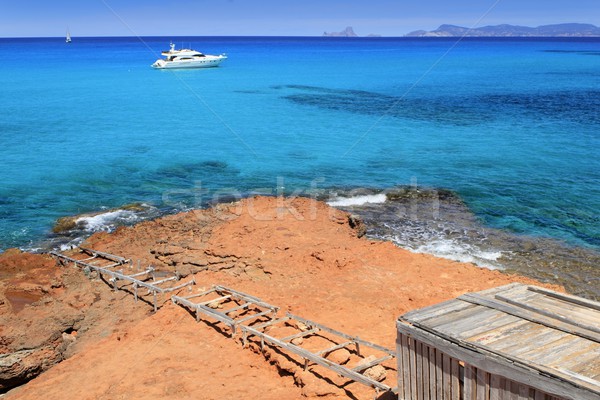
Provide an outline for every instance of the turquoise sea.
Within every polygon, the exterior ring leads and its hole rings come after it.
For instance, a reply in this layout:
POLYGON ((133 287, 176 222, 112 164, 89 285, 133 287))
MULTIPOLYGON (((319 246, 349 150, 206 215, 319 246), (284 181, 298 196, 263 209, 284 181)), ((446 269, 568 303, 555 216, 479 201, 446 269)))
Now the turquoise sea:
MULTIPOLYGON (((0 49, 6 60, 0 64, 0 247, 43 248, 62 239, 50 231, 58 217, 104 210, 104 215, 88 218, 83 228, 62 241, 144 218, 255 193, 316 194, 331 201, 367 190, 367 198, 377 204, 377 192, 400 186, 449 190, 459 195, 481 230, 490 229, 512 236, 556 240, 557 244, 596 255, 600 248, 600 38, 510 39, 200 37, 76 38, 68 45, 63 38, 0 39, 0 49), (189 47, 211 54, 227 53, 229 58, 217 69, 162 71, 149 67, 172 40, 179 47, 189 47), (121 205, 138 202, 148 205, 145 215, 118 209, 121 205)), ((390 232, 386 235, 414 250, 434 241, 429 231, 420 244, 404 243, 390 232)), ((431 214, 445 243, 443 217, 431 214)), ((492 254, 505 252, 501 245, 484 250, 492 254)), ((458 246, 477 246, 467 236, 458 246)))

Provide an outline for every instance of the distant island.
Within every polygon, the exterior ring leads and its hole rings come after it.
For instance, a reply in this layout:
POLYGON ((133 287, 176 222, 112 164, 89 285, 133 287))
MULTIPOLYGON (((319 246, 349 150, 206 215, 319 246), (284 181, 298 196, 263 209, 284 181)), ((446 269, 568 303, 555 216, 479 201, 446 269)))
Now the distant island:
POLYGON ((408 33, 404 36, 411 37, 513 37, 600 37, 600 28, 592 24, 570 23, 563 24, 544 25, 536 27, 529 27, 505 24, 492 26, 487 26, 476 28, 468 28, 454 25, 444 24, 435 30, 431 31, 420 30, 408 33))
MULTIPOLYGON (((329 37, 358 37, 358 35, 356 34, 351 26, 347 26, 343 31, 339 32, 324 32, 322 36, 329 37)), ((370 34, 366 36, 369 37, 379 37, 382 35, 376 34, 370 34)))

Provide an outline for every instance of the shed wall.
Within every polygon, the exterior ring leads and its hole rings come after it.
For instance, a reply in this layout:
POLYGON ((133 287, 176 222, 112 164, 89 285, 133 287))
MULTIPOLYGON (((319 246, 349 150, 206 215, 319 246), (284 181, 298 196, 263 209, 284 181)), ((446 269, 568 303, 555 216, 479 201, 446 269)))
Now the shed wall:
POLYGON ((523 383, 520 383, 497 374, 490 373, 481 368, 473 366, 457 358, 450 356, 434 346, 422 342, 410 336, 399 332, 397 340, 398 382, 398 400, 568 400, 562 397, 557 397, 523 383))

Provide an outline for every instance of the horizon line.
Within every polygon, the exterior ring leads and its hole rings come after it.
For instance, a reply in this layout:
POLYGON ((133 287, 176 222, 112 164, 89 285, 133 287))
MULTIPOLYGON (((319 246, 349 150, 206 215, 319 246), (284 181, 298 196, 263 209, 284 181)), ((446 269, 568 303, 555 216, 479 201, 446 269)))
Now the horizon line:
MULTIPOLYGON (((230 38, 238 38, 242 37, 253 38, 316 38, 339 39, 371 39, 394 38, 429 39, 440 39, 462 37, 458 35, 450 36, 408 36, 407 34, 398 36, 373 35, 357 36, 339 36, 317 35, 199 35, 189 34, 187 35, 117 35, 71 36, 71 38, 93 39, 94 38, 167 38, 192 37, 215 38, 223 37, 230 38)), ((494 39, 529 38, 558 38, 562 39, 575 38, 600 38, 600 35, 568 35, 546 36, 533 36, 515 35, 513 36, 464 36, 463 39, 472 39, 483 38, 494 39)), ((0 40, 3 39, 64 39, 64 36, 0 36, 0 40)))

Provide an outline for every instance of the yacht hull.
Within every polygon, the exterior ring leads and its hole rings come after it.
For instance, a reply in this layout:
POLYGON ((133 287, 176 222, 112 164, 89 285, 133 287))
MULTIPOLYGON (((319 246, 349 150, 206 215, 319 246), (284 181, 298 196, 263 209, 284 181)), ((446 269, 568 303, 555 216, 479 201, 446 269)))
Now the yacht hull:
POLYGON ((152 66, 153 68, 160 69, 185 69, 202 68, 206 68, 217 67, 227 57, 223 56, 218 56, 212 59, 192 60, 168 61, 162 60, 157 60, 152 66))

